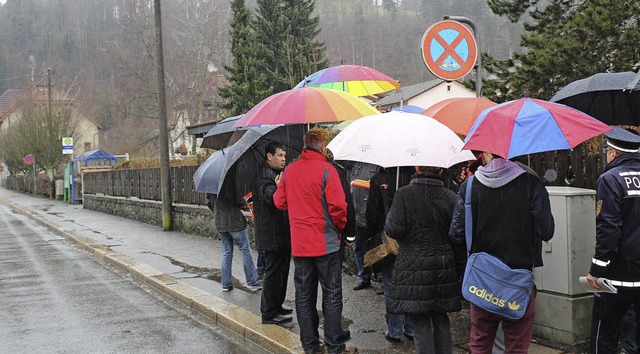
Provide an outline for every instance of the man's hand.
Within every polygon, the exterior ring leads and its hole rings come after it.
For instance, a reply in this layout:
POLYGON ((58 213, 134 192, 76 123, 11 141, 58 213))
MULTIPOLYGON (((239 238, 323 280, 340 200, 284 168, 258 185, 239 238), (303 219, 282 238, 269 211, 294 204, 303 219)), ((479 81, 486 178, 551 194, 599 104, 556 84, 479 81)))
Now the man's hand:
POLYGON ((274 180, 277 186, 279 186, 279 185, 283 172, 282 172, 276 176, 274 180))
POLYGON ((596 289, 601 289, 599 285, 598 287, 597 280, 598 278, 595 277, 590 274, 587 275, 587 280, 590 286, 596 289))

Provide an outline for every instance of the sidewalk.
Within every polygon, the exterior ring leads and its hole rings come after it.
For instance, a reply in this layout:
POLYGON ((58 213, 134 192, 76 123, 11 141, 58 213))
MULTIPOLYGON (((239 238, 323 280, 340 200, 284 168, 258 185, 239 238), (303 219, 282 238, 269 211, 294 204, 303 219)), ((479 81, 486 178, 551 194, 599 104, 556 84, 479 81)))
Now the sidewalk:
MULTIPOLYGON (((221 245, 219 240, 176 232, 164 232, 160 227, 85 209, 80 205, 72 205, 15 192, 0 187, 0 204, 5 204, 19 213, 63 236, 94 255, 97 260, 116 266, 144 282, 208 317, 212 322, 228 327, 254 342, 276 353, 302 353, 295 314, 293 322, 286 327, 261 324, 260 311, 260 292, 251 292, 245 286, 240 255, 236 248, 233 261, 234 291, 223 293, 220 284, 221 245)), ((374 293, 381 283, 374 283, 373 287, 358 292, 351 289, 358 283, 354 276, 343 275, 343 328, 351 330, 351 339, 346 345, 359 347, 361 353, 414 353, 413 343, 405 340, 398 344, 388 342, 384 338, 385 325, 383 297, 374 293)), ((468 309, 451 315, 452 337, 455 348, 453 353, 467 353, 469 330, 468 309)), ((285 305, 295 310, 292 265, 285 305)), ((550 354, 565 352, 533 343, 530 353, 550 354)))

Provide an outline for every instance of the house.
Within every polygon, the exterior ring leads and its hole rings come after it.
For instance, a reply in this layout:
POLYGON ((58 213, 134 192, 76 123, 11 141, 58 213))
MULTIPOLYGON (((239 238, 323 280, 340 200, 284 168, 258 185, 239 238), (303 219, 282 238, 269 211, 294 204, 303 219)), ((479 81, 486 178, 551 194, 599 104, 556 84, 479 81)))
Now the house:
POLYGON ((218 88, 226 86, 229 83, 223 73, 213 73, 210 78, 199 97, 195 94, 184 102, 177 105, 172 108, 172 112, 173 120, 169 123, 170 145, 170 152, 173 157, 196 154, 199 150, 200 143, 197 139, 203 137, 190 134, 188 128, 199 125, 205 122, 205 126, 211 122, 215 123, 221 120, 226 112, 219 107, 223 100, 218 93, 218 88), (201 109, 202 114, 198 114, 201 109))
POLYGON ((402 86, 395 90, 390 92, 382 98, 373 103, 379 110, 385 112, 401 105, 405 106, 410 105, 425 108, 425 109, 436 103, 449 98, 470 97, 476 97, 476 92, 468 89, 456 81, 445 81, 439 79, 408 86, 402 86))
MULTIPOLYGON (((71 114, 71 118, 78 122, 74 144, 74 154, 79 155, 87 151, 93 150, 99 147, 99 133, 102 127, 91 114, 87 112, 74 100, 67 97, 53 88, 51 90, 51 103, 54 108, 60 107, 64 107, 70 110, 71 114)), ((47 102, 49 98, 49 91, 44 79, 39 83, 31 82, 29 89, 8 89, 0 98, 0 133, 10 130, 12 125, 21 119, 27 104, 33 100, 43 103, 47 102)), ((62 140, 60 148, 62 152, 62 140)))

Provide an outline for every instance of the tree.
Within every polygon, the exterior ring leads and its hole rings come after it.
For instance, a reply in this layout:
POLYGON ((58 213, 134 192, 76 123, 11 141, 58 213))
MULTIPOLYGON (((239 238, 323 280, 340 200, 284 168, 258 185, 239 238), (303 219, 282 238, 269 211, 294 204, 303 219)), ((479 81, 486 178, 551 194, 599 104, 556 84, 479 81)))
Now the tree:
POLYGON ((640 2, 633 0, 586 0, 578 3, 566 0, 552 0, 543 10, 532 6, 537 4, 538 0, 489 0, 489 4, 494 12, 507 16, 514 22, 528 10, 533 23, 525 23, 525 32, 521 38, 521 45, 526 51, 506 60, 500 61, 485 54, 485 69, 497 78, 485 81, 485 92, 490 99, 501 101, 513 99, 521 95, 524 89, 530 89, 532 96, 548 100, 560 89, 571 82, 599 72, 631 70, 640 66, 640 48, 632 43, 640 42, 640 2))
POLYGON ((309 75, 328 66, 328 62, 325 52, 325 45, 316 39, 320 31, 319 26, 319 16, 313 16, 315 0, 284 0, 283 25, 286 34, 284 46, 284 57, 285 61, 282 74, 284 86, 281 89, 286 90, 292 88, 309 75))
POLYGON ((256 17, 253 26, 257 41, 256 54, 263 60, 258 70, 266 74, 265 86, 259 91, 271 94, 290 89, 307 76, 329 64, 326 57, 324 44, 316 40, 319 33, 319 18, 312 16, 315 4, 313 0, 258 0, 256 17))
POLYGON ((262 99, 268 96, 271 92, 266 84, 266 73, 260 71, 259 67, 264 67, 264 63, 256 54, 256 38, 251 26, 251 13, 247 8, 244 0, 233 0, 231 4, 233 15, 230 25, 232 64, 224 67, 228 74, 229 85, 219 89, 220 95, 228 100, 221 107, 229 110, 232 115, 238 115, 246 112, 262 99))
MULTIPOLYGON (((51 192, 55 189, 54 171, 68 158, 62 152, 62 141, 64 137, 78 138, 78 118, 74 113, 75 104, 73 100, 56 98, 51 105, 47 100, 37 96, 38 92, 34 92, 21 103, 19 117, 0 135, 0 155, 7 165, 12 173, 29 170, 21 159, 28 154, 35 155, 36 170, 46 171, 51 185, 51 192)), ((51 193, 52 199, 55 193, 51 193)))

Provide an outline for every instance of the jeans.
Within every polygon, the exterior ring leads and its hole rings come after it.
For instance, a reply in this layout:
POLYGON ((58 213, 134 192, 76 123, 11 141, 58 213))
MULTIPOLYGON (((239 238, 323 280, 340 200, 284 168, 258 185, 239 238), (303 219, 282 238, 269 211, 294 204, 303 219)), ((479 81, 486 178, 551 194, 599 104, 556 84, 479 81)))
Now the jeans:
POLYGON ((278 252, 264 251, 265 268, 263 280, 263 286, 261 300, 261 312, 263 320, 271 319, 276 316, 281 312, 285 300, 287 287, 290 264, 290 251, 278 252))
POLYGON ((259 280, 253 260, 251 251, 249 238, 246 229, 227 232, 220 232, 222 244, 221 284, 223 288, 232 288, 232 271, 233 249, 233 245, 234 241, 239 248, 243 258, 243 267, 246 280, 246 283, 251 286, 259 284, 259 280))
POLYGON ((365 267, 364 262, 365 246, 366 246, 364 237, 366 228, 360 226, 356 226, 356 230, 354 247, 354 256, 358 271, 357 275, 360 283, 367 283, 371 281, 371 274, 372 272, 370 267, 365 267))
POLYGON ((408 315, 414 327, 414 343, 417 354, 441 354, 452 353, 452 344, 450 326, 450 322, 447 313, 441 313, 412 315, 408 315))
POLYGON ((391 287, 392 277, 395 261, 395 256, 388 256, 387 258, 391 257, 394 259, 385 259, 380 262, 384 262, 382 271, 383 277, 383 284, 384 298, 386 310, 386 319, 388 336, 397 339, 401 339, 403 336, 403 332, 409 336, 414 336, 414 330, 412 322, 406 315, 389 313, 389 300, 388 295, 391 287))
POLYGON ((322 288, 322 306, 324 321, 324 339, 328 353, 341 353, 345 347, 341 323, 342 313, 342 280, 340 252, 333 253, 317 257, 294 257, 294 277, 296 312, 300 330, 300 338, 304 352, 312 352, 320 345, 320 340, 318 328, 319 324, 319 317, 316 307, 317 299, 318 281, 322 288))
MULTIPOLYGON (((637 319, 640 314, 640 289, 636 288, 632 288, 618 287, 618 294, 599 293, 595 294, 594 298, 592 318, 591 341, 592 353, 604 354, 611 353, 618 353, 617 349, 621 323, 632 304, 637 319)), ((637 337, 640 327, 636 327, 635 332, 637 337)))

